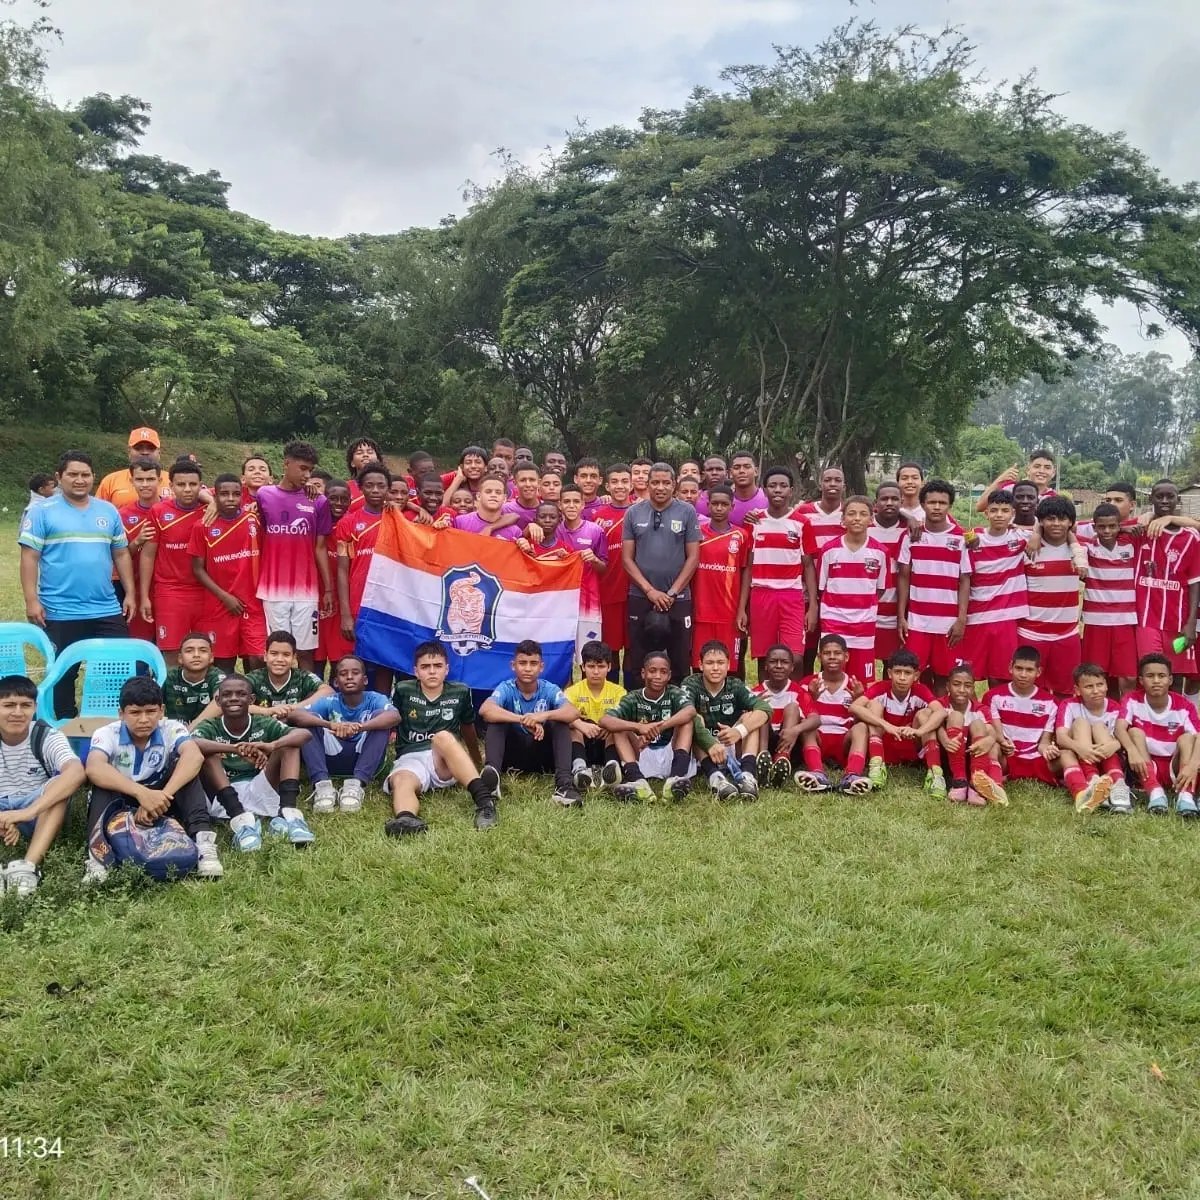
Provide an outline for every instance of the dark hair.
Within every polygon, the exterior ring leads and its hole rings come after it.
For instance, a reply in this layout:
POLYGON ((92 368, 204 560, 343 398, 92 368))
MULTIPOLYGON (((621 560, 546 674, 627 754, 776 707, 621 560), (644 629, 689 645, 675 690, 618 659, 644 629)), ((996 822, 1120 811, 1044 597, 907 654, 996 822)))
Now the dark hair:
POLYGON ((781 475, 787 478, 789 485, 794 485, 794 479, 791 472, 786 466, 780 465, 774 465, 767 468, 763 473, 762 477, 764 486, 768 483, 771 478, 777 476, 781 475))
POLYGON ((333 662, 333 675, 336 679, 336 674, 342 663, 353 660, 361 666, 365 675, 367 668, 366 660, 357 654, 350 653, 341 656, 333 662))
POLYGON ((373 438, 364 435, 355 437, 348 443, 345 454, 345 459, 348 473, 353 473, 353 458, 356 451, 365 446, 374 452, 377 461, 382 463, 383 455, 380 445, 373 438))
POLYGON ((869 513, 872 509, 872 505, 870 500, 867 496, 861 495, 851 495, 843 500, 842 508, 844 513, 845 508, 854 503, 860 504, 866 507, 869 513))
POLYGON ((269 633, 266 640, 266 647, 276 643, 286 643, 295 651, 297 647, 296 639, 291 632, 283 630, 274 630, 269 633))
POLYGON ((733 489, 731 485, 724 483, 717 483, 707 489, 707 493, 710 498, 716 494, 720 494, 729 496, 732 502, 733 494, 733 489))
POLYGON ((431 454, 422 450, 418 450, 411 453, 408 457, 408 467, 411 472, 414 468, 414 463, 427 461, 432 464, 434 460, 431 454))
POLYGON ((663 649, 651 649, 644 654, 643 659, 643 668, 653 659, 663 659, 667 664, 669 670, 671 663, 670 657, 667 651, 663 649))
POLYGON ((503 447, 515 450, 516 446, 514 441, 506 437, 498 437, 493 440, 493 450, 497 447, 503 447))
MULTIPOLYGON (((55 482, 53 475, 43 472, 36 472, 28 479, 28 490, 35 493, 48 484, 55 482)), ((157 470, 157 467, 152 464, 152 468, 157 470)))
POLYGON ((331 472, 324 468, 318 467, 311 472, 312 477, 319 479, 328 485, 334 478, 331 472))
POLYGON ((1040 494, 1040 490, 1038 485, 1032 481, 1027 479, 1022 479, 1013 483, 1009 490, 1015 495, 1016 488, 1032 488, 1036 494, 1040 494))
POLYGON ((412 659, 414 666, 422 657, 436 657, 448 662, 448 654, 444 645, 439 640, 431 639, 421 643, 415 648, 412 659))
POLYGON ((748 450, 741 450, 735 452, 730 459, 730 465, 735 461, 742 458, 746 458, 750 459, 752 463, 756 461, 754 454, 748 450))
POLYGON ((243 472, 250 461, 260 461, 270 466, 268 460, 262 454, 251 454, 244 458, 241 465, 243 472))
POLYGON ((1115 504, 1107 502, 1102 502, 1095 507, 1092 516, 1093 523, 1097 520, 1103 518, 1115 518, 1120 519, 1120 511, 1115 504))
POLYGON ((201 478, 203 474, 200 464, 188 458, 181 457, 172 464, 168 471, 168 476, 172 483, 179 474, 193 474, 201 478))
POLYGON ((936 493, 948 496, 949 502, 953 504, 958 494, 952 483, 942 479, 934 478, 926 481, 922 486, 919 493, 919 501, 923 505, 928 495, 936 493))
POLYGON ((1074 503, 1065 497, 1053 496, 1040 500, 1035 511, 1036 517, 1040 520, 1053 517, 1066 518, 1074 525, 1076 514, 1074 503))
POLYGON ((1003 487, 992 492, 989 496, 987 501, 988 505, 997 504, 1012 506, 1014 505, 1014 499, 1011 491, 1003 487))
POLYGON ((1073 670, 1073 680, 1076 684, 1082 679, 1088 677, 1097 677, 1106 679, 1107 677, 1105 670, 1097 664, 1089 662, 1083 662, 1073 670))
POLYGON ((673 467, 668 463, 661 461, 651 463, 650 474, 661 473, 666 473, 670 475, 673 480, 675 477, 675 472, 673 467))
POLYGON ((486 464, 491 457, 483 447, 476 445, 467 445, 462 451, 460 455, 459 463, 460 467, 468 456, 475 456, 483 459, 486 464))
POLYGON ((918 670, 920 666, 920 660, 914 652, 907 648, 902 647, 894 651, 887 661, 887 668, 903 667, 918 670))
POLYGON ((180 649, 186 643, 190 641, 197 640, 204 642, 211 650, 212 646, 212 641, 209 634, 196 630, 191 630, 180 640, 180 649))
POLYGON ((946 676, 948 680, 957 675, 964 675, 973 680, 975 679, 975 674, 971 665, 965 662, 961 662, 953 666, 946 676))
POLYGON ((428 485, 436 485, 439 490, 445 492, 445 486, 440 476, 436 473, 429 473, 419 478, 416 483, 418 493, 428 485))
POLYGON ((218 695, 225 685, 231 683, 239 683, 245 685, 248 690, 253 694, 254 690, 253 686, 249 679, 244 675, 239 673, 229 673, 222 678, 217 689, 218 695))
POLYGON ((479 480, 480 485, 486 482, 497 482, 506 487, 508 482, 506 478, 495 472, 487 471, 479 480))
POLYGON ((719 653, 723 655, 728 659, 731 657, 728 646, 724 642, 714 639, 702 644, 700 651, 700 659, 702 660, 710 653, 719 653))
POLYGON ((1011 661, 1012 663, 1021 662, 1028 662, 1040 666, 1042 661, 1040 652, 1036 648, 1026 645, 1020 645, 1014 652, 1011 661))
POLYGON ((702 465, 711 461, 715 461, 720 462, 724 466, 728 465, 727 461, 723 455, 714 453, 704 456, 702 465))
POLYGON ((1126 495, 1131 499, 1136 499, 1136 489, 1134 484, 1127 481, 1116 481, 1108 484, 1103 491, 1114 492, 1120 492, 1126 495))
POLYGON ((539 468, 539 479, 543 478, 548 475, 554 475, 561 481, 564 477, 563 472, 554 466, 544 465, 539 468))
POLYGON ((795 657, 794 653, 790 647, 783 643, 775 643, 767 648, 765 657, 770 657, 771 654, 782 651, 786 653, 790 660, 794 661, 795 657))
POLYGON ((538 641, 531 639, 524 639, 515 646, 514 653, 514 657, 521 656, 531 656, 542 657, 542 647, 538 641))
POLYGON ((0 677, 0 699, 16 697, 33 701, 37 701, 38 693, 37 686, 28 677, 18 674, 12 674, 0 677))
POLYGON ((913 469, 917 470, 922 480, 924 479, 924 469, 921 464, 912 460, 901 462, 896 469, 897 476, 900 470, 909 469, 913 469))
POLYGON ((513 474, 514 478, 518 473, 531 471, 540 477, 540 471, 536 463, 531 459, 520 459, 514 461, 513 474))
POLYGON ((581 468, 593 468, 599 471, 600 467, 599 460, 593 457, 585 457, 578 460, 575 465, 576 472, 581 468))
POLYGON ((1150 491, 1152 492, 1160 486, 1165 484, 1175 488, 1178 490, 1178 485, 1174 480, 1164 477, 1155 481, 1151 484, 1150 491))
POLYGON ((349 490, 349 485, 346 480, 330 476, 325 482, 325 490, 326 496, 333 488, 349 490))
POLYGON ((560 492, 560 497, 567 495, 569 493, 576 493, 582 496, 582 491, 580 486, 573 482, 564 482, 560 492))
POLYGON ((891 488, 900 491, 898 483, 894 480, 885 480, 877 484, 875 491, 876 499, 878 499, 880 492, 886 488, 891 488))
POLYGON ((606 478, 615 473, 627 473, 631 472, 631 467, 629 463, 618 462, 609 465, 604 473, 606 478))
POLYGON ((827 645, 832 644, 837 644, 844 650, 848 650, 848 646, 844 637, 838 634, 829 633, 822 636, 818 643, 818 652, 827 645))
POLYGON ((309 442, 296 440, 288 443, 283 447, 283 458, 306 463, 315 466, 319 460, 319 454, 315 447, 309 442))
POLYGON ((70 463, 80 463, 93 469, 93 462, 91 457, 85 450, 67 450, 60 456, 57 467, 57 473, 61 474, 70 463))
POLYGON ((581 663, 596 662, 611 664, 613 660, 613 652, 607 644, 601 641, 588 641, 581 650, 581 663))
POLYGON ((163 690, 152 676, 133 676, 122 685, 119 695, 118 705, 120 710, 137 706, 163 706, 163 690))
POLYGON ((654 465, 651 459, 641 456, 631 459, 630 467, 637 466, 652 466, 654 465))
POLYGON ((366 463, 358 473, 356 481, 361 488, 362 482, 369 475, 374 474, 383 475, 390 487, 393 478, 389 469, 380 461, 366 463))
POLYGON ((1029 455, 1028 462, 1031 462, 1037 459, 1046 459, 1052 463, 1056 462, 1054 454, 1051 450, 1044 448, 1039 448, 1032 451, 1029 455))
POLYGON ((241 479, 236 475, 229 472, 223 472, 214 478, 213 485, 214 489, 224 484, 232 484, 241 487, 241 479))
POLYGON ((128 469, 131 473, 136 470, 148 471, 153 471, 157 476, 161 470, 160 464, 153 459, 145 456, 140 456, 130 462, 128 469))
POLYGON ((1157 665, 1165 667, 1173 673, 1172 665, 1169 659, 1164 655, 1160 653, 1150 653, 1141 657, 1138 662, 1137 669, 1138 676, 1141 676, 1147 666, 1153 665, 1157 665))

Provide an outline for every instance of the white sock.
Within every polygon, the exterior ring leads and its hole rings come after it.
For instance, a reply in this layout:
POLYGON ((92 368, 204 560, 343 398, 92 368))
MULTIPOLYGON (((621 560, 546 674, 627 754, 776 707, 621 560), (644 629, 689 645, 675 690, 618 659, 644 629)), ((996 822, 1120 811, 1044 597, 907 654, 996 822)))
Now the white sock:
POLYGON ((1164 789, 1160 787, 1156 787, 1148 794, 1148 800, 1160 799, 1165 801, 1166 797, 1164 789))
POLYGON ((244 812, 236 816, 230 818, 229 825, 231 830, 236 830, 256 823, 256 818, 254 814, 248 812, 244 812))
POLYGON ((195 836, 195 840, 198 847, 202 848, 206 846, 212 846, 215 850, 216 844, 216 835, 214 831, 200 831, 195 836))
POLYGON ((302 815, 298 808, 290 807, 281 807, 279 815, 288 820, 300 819, 302 815))
POLYGON ((573 759, 572 766, 572 771, 579 771, 587 768, 586 760, 580 756, 573 759))

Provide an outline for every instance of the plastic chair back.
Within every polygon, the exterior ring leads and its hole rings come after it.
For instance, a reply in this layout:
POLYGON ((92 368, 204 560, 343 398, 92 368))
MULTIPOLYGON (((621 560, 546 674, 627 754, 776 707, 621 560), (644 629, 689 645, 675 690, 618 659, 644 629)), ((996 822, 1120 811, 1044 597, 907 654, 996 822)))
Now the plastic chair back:
POLYGON ((138 664, 147 664, 159 683, 164 683, 167 669, 165 661, 157 646, 145 641, 125 638, 84 639, 66 648, 53 664, 39 687, 37 716, 57 727, 66 721, 54 716, 53 687, 71 668, 82 665, 84 670, 84 681, 79 706, 79 717, 105 717, 116 719, 119 709, 119 695, 122 686, 129 678, 140 673, 138 664))
POLYGON ((0 626, 0 676, 13 675, 29 676, 31 670, 27 657, 27 649, 33 649, 44 661, 43 675, 49 673, 55 654, 53 646, 45 632, 39 626, 22 622, 2 622, 0 626))

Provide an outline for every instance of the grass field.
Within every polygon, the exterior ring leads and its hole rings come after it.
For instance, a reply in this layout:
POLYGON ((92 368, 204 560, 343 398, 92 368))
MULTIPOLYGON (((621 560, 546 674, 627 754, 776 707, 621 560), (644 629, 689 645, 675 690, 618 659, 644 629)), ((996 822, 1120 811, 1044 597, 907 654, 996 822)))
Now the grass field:
MULTIPOLYGON (((1018 788, 1010 810, 968 810, 931 802, 909 778, 866 800, 766 793, 756 805, 721 806, 698 794, 676 808, 622 808, 598 798, 579 813, 551 809, 546 785, 509 787, 496 831, 476 835, 461 792, 434 797, 427 837, 400 845, 382 837, 383 800, 375 794, 363 814, 314 819, 319 842, 304 854, 280 846, 227 864, 221 883, 153 886, 122 879, 91 897, 77 889, 83 848, 78 818, 52 856, 36 900, 0 904, 0 1138, 1 1197, 464 1197, 472 1175, 494 1200, 524 1197, 1200 1197, 1199 994, 1196 924, 1200 831, 1169 819, 1075 819, 1059 793, 1018 788), (61 1158, 17 1161, 12 1138, 61 1138, 61 1158)), ((20 616, 10 529, 0 545, 0 616, 20 616)))

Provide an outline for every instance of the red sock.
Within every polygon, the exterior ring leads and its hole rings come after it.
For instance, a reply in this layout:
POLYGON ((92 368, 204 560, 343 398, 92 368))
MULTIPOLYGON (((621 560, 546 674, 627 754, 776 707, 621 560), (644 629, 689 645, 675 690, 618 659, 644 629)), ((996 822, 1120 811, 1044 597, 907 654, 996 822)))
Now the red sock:
POLYGON ((869 757, 873 759, 876 758, 882 758, 884 754, 884 745, 882 735, 878 734, 872 734, 869 738, 869 757))
POLYGON ((853 775, 862 774, 866 764, 866 755, 860 750, 850 751, 847 759, 846 768, 846 773, 853 775))
POLYGON ((997 760, 985 755, 981 760, 982 764, 981 768, 986 775, 996 784, 1002 786, 1004 781, 1003 773, 1000 764, 997 760))
POLYGON ((1124 778, 1124 767, 1119 755, 1113 755, 1102 762, 1102 768, 1107 775, 1116 783, 1124 778))
POLYGON ((935 765, 940 765, 937 745, 935 741, 925 741, 919 746, 917 754, 918 761, 923 763, 928 767, 935 765))
POLYGON ((1094 764, 1086 762, 1079 762, 1079 768, 1083 774, 1085 779, 1089 782, 1098 775, 1098 771, 1094 764))
POLYGON ((803 757, 806 769, 815 773, 820 773, 824 770, 819 746, 814 743, 808 743, 803 746, 803 757))
POLYGON ((1081 765, 1069 767, 1064 770, 1063 777, 1064 785, 1072 796, 1076 796, 1085 789, 1087 782, 1081 765))
POLYGON ((956 780, 966 779, 966 739, 962 731, 955 731, 955 733, 947 735, 948 746, 947 750, 951 779, 956 780))
POLYGON ((1159 777, 1157 765, 1152 757, 1149 762, 1146 776, 1143 785, 1147 792, 1164 787, 1159 777))

